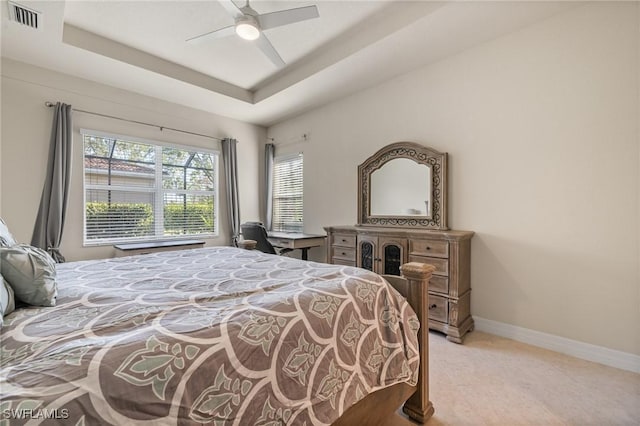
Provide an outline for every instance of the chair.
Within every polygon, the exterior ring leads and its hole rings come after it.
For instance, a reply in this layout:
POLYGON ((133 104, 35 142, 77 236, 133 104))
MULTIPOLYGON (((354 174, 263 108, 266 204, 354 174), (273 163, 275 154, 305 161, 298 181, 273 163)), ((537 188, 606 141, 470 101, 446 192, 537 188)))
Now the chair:
POLYGON ((247 240, 255 240, 257 243, 255 249, 256 249, 265 253, 274 254, 283 254, 276 251, 272 244, 268 241, 268 237, 267 232, 265 228, 262 223, 258 222, 248 222, 241 224, 241 227, 243 238, 247 240))

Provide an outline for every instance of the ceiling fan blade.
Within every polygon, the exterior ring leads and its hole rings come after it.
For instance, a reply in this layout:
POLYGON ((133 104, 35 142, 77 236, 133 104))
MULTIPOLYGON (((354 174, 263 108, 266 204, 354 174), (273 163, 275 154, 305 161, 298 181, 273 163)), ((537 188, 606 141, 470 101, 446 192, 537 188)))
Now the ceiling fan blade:
POLYGON ((315 5, 267 13, 256 16, 258 22, 263 30, 277 27, 302 21, 319 17, 319 13, 317 7, 315 5))
POLYGON ((260 36, 255 42, 262 52, 279 68, 285 65, 285 63, 280 56, 271 43, 267 38, 263 32, 260 36))
POLYGON ((211 40, 225 37, 230 36, 235 34, 235 25, 230 26, 219 29, 202 34, 185 40, 190 43, 196 43, 205 42, 211 40))
POLYGON ((238 8, 232 0, 219 0, 219 2, 227 11, 235 20, 244 16, 243 12, 238 8))

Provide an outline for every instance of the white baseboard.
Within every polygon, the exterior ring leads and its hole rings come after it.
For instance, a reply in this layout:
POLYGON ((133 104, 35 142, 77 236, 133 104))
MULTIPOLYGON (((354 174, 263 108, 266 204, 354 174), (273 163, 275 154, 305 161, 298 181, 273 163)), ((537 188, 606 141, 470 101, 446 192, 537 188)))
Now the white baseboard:
POLYGON ((504 323, 474 316, 476 330, 496 335, 562 353, 582 359, 595 362, 640 374, 640 356, 562 337, 504 323))

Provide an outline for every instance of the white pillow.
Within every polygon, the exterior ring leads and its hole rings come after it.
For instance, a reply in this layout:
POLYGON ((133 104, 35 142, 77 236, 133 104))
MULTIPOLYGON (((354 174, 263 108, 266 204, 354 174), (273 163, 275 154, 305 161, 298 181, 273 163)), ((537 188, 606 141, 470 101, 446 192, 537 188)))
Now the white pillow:
POLYGON ((0 270, 5 279, 14 290, 16 300, 35 306, 55 306, 57 294, 56 271, 55 262, 47 252, 41 249, 24 244, 20 244, 10 247, 0 247, 0 270))
POLYGON ((14 292, 12 288, 6 281, 0 273, 0 328, 3 321, 3 317, 9 314, 15 310, 15 303, 14 292))
POLYGON ((10 247, 17 244, 17 242, 13 236, 10 232, 5 222, 0 217, 0 247, 10 247))

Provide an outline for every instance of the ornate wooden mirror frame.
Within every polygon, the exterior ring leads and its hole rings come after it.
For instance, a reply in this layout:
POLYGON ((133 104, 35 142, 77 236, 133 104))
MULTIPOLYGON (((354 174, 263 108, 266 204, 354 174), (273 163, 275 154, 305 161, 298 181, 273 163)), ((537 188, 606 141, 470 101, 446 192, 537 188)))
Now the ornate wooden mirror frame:
POLYGON ((358 225, 367 226, 402 227, 420 227, 430 229, 447 230, 447 153, 442 153, 428 147, 412 142, 398 142, 385 146, 358 166, 358 225), (371 215, 371 174, 390 161, 398 158, 411 159, 417 163, 429 167, 431 172, 431 206, 430 215, 421 216, 415 215, 371 215))

